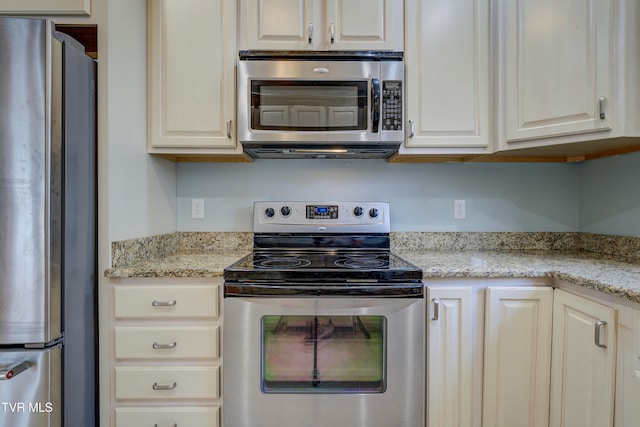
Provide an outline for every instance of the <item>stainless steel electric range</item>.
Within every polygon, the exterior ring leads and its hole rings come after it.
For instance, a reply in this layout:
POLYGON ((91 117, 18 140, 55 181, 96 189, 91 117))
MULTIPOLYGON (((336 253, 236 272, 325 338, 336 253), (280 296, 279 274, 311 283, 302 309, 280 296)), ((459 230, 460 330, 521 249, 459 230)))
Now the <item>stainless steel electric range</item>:
POLYGON ((421 269, 393 254, 390 249, 389 203, 377 202, 315 202, 255 202, 254 207, 254 252, 224 270, 224 312, 225 319, 223 353, 224 424, 230 426, 293 427, 303 426, 349 425, 418 427, 424 424, 424 340, 425 308, 421 269))

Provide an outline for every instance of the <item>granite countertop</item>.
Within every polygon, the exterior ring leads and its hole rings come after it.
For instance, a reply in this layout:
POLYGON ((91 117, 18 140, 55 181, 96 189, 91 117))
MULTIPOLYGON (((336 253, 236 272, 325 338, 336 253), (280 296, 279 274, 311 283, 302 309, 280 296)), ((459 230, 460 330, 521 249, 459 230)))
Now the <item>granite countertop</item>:
POLYGON ((562 280, 629 300, 640 304, 640 264, 617 257, 599 254, 580 252, 542 251, 458 251, 452 252, 430 251, 412 251, 396 251, 396 253, 424 270, 424 278, 531 278, 550 278, 562 280))
POLYGON ((111 268, 105 272, 106 277, 116 278, 139 277, 222 277, 224 268, 232 264, 251 252, 247 250, 242 251, 210 251, 198 253, 180 253, 136 261, 124 266, 111 268))
MULTIPOLYGON (((425 278, 550 278, 563 280, 635 302, 640 304, 640 262, 628 262, 621 258, 599 254, 580 252, 550 251, 445 251, 420 250, 396 250, 395 253, 423 269, 425 278)), ((107 270, 106 276, 115 278, 128 277, 221 277, 225 268, 250 252, 246 250, 239 251, 215 251, 199 253, 181 253, 137 261, 128 265, 107 270)))

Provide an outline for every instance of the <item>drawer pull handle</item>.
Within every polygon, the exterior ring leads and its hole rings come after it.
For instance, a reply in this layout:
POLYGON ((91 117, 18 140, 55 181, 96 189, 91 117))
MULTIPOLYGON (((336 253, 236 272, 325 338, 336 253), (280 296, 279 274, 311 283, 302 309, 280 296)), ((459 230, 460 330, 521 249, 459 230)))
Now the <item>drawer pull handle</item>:
POLYGON ((165 344, 160 344, 156 342, 154 342, 152 346, 154 350, 155 349, 159 349, 163 350, 168 349, 173 349, 177 347, 177 342, 174 341, 173 343, 165 344))
MULTIPOLYGON (((179 424, 175 423, 174 422, 173 427, 178 427, 178 425, 179 424)), ((158 424, 156 423, 155 422, 154 427, 158 427, 158 424)))
POLYGON ((153 387, 152 385, 153 390, 161 391, 174 390, 177 386, 177 382, 173 382, 172 384, 168 385, 161 385, 156 382, 154 382, 153 387))
POLYGON ((176 300, 166 301, 159 301, 155 300, 152 302, 152 306, 155 307, 171 307, 176 306, 177 302, 176 300))

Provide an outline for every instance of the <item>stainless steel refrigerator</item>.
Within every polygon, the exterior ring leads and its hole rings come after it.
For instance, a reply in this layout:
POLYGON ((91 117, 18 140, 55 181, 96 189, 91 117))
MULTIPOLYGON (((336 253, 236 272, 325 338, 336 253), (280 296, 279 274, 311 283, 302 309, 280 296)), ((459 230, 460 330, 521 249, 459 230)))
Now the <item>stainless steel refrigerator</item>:
POLYGON ((85 55, 83 47, 76 41, 55 31, 52 21, 39 19, 0 17, 0 427, 34 427, 49 426, 90 427, 96 424, 96 265, 95 61, 85 55))

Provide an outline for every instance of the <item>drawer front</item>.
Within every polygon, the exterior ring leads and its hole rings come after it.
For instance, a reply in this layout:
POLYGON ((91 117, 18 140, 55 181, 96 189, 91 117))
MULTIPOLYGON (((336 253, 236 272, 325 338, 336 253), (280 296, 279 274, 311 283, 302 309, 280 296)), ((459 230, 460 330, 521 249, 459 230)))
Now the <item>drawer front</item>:
POLYGON ((127 327, 114 327, 115 337, 115 359, 141 359, 145 358, 158 359, 175 359, 186 358, 215 359, 219 357, 219 326, 152 327, 127 327))
POLYGON ((115 367, 115 397, 120 400, 133 399, 155 399, 159 400, 174 399, 217 399, 219 395, 219 366, 185 367, 115 367))
POLYGON ((214 285, 182 285, 134 286, 119 285, 114 287, 115 319, 126 318, 218 318, 218 287, 214 285))
POLYGON ((115 423, 116 427, 135 427, 146 426, 169 427, 177 426, 202 427, 220 427, 220 409, 216 407, 161 407, 163 408, 151 407, 147 408, 141 407, 115 408, 115 423))

